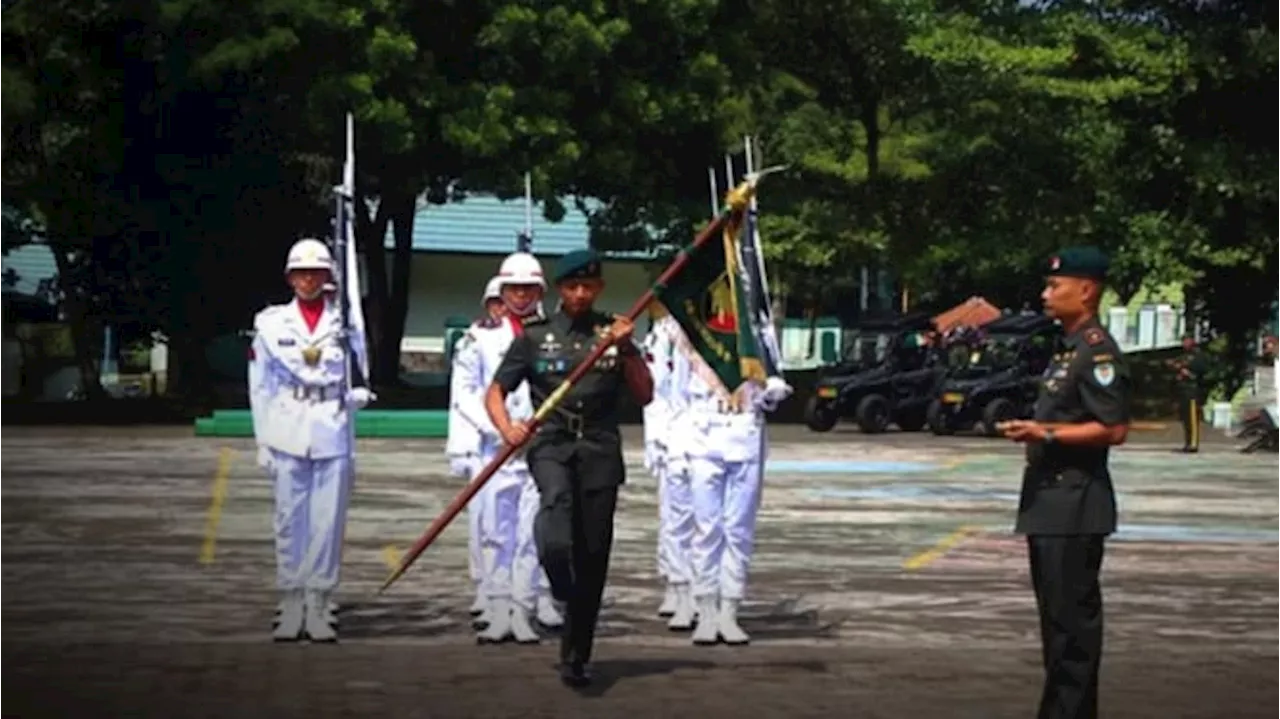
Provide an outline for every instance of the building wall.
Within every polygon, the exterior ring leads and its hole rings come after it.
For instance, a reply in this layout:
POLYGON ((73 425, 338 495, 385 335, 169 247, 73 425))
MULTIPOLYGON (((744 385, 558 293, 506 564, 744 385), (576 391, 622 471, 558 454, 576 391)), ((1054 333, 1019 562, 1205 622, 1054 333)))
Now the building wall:
MULTIPOLYGON (((472 320, 481 314, 480 299, 487 281, 497 272, 502 256, 415 253, 412 260, 409 305, 402 351, 408 353, 443 353, 446 322, 452 318, 472 320)), ((606 261, 604 265, 606 288, 599 306, 602 311, 623 312, 650 286, 645 264, 632 261, 606 261)), ((548 276, 553 272, 556 257, 539 257, 548 276)), ((554 288, 549 287, 545 310, 551 311, 555 308, 554 288)))

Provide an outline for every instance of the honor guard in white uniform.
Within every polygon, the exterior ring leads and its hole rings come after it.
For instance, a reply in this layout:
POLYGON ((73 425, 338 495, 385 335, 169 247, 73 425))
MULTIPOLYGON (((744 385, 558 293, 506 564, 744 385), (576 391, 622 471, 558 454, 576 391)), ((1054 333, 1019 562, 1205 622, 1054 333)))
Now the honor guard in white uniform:
MULTIPOLYGON (((474 378, 456 371, 459 354, 455 349, 452 358, 452 370, 450 376, 450 404, 448 412, 448 427, 445 451, 453 474, 469 481, 483 468, 480 458, 481 445, 479 428, 463 414, 478 402, 482 403, 485 387, 469 387, 466 383, 474 378)), ((474 591, 474 600, 470 608, 471 616, 479 618, 474 623, 479 630, 487 624, 487 617, 482 617, 487 604, 482 587, 484 562, 481 546, 481 522, 483 502, 477 500, 469 503, 467 508, 469 533, 468 542, 469 572, 474 591)), ((470 330, 485 322, 502 316, 506 310, 501 298, 499 278, 495 277, 488 282, 481 300, 484 316, 471 325, 470 330)))
POLYGON ((643 408, 644 428, 644 464, 656 480, 659 518, 657 537, 657 571, 665 586, 664 598, 658 610, 659 617, 670 618, 680 613, 681 617, 670 623, 673 629, 692 629, 692 602, 689 592, 691 578, 687 554, 692 531, 692 512, 686 484, 670 490, 667 442, 671 412, 668 395, 679 390, 670 381, 673 366, 674 334, 680 331, 674 321, 656 301, 650 308, 651 326, 643 342, 642 349, 654 383, 653 400, 643 408))
MULTIPOLYGON (((551 602, 544 573, 538 561, 531 530, 540 499, 523 457, 514 457, 495 474, 473 500, 481 502, 481 541, 484 566, 482 588, 487 605, 484 616, 486 627, 478 636, 479 643, 500 643, 510 638, 520 643, 535 643, 541 640, 532 623, 533 619, 550 626, 559 626, 563 620, 551 602)), ((459 412, 475 426, 480 438, 480 467, 487 465, 501 450, 504 443, 483 407, 483 398, 475 393, 487 388, 512 341, 523 331, 523 320, 538 313, 545 284, 539 262, 528 253, 516 253, 504 260, 497 279, 506 314, 473 327, 459 344, 454 369, 461 387, 459 412)), ((527 388, 523 386, 508 396, 508 412, 515 418, 529 419, 534 411, 527 388)))
MULTIPOLYGON (((346 333, 338 306, 328 295, 334 288, 333 261, 327 246, 319 240, 305 239, 296 243, 289 252, 284 273, 296 296, 290 303, 266 308, 256 315, 248 369, 249 393, 259 464, 274 481, 274 521, 278 590, 282 593, 273 637, 280 642, 306 637, 313 641, 335 641, 337 637, 331 595, 338 584, 353 452, 350 429, 354 411, 367 405, 373 396, 365 387, 347 389, 345 380, 352 364, 341 338, 346 333)), ((366 337, 346 334, 350 349, 362 358, 367 356, 366 337)))
POLYGON ((750 382, 729 399, 713 389, 718 385, 710 368, 686 342, 676 354, 671 382, 685 391, 673 404, 673 417, 668 441, 671 470, 669 489, 686 481, 691 492, 695 528, 690 549, 693 601, 698 623, 692 637, 693 644, 747 644, 750 638, 739 625, 737 612, 744 595, 754 543, 755 523, 761 493, 763 412, 771 412, 792 390, 781 378, 771 377, 762 385, 750 382))

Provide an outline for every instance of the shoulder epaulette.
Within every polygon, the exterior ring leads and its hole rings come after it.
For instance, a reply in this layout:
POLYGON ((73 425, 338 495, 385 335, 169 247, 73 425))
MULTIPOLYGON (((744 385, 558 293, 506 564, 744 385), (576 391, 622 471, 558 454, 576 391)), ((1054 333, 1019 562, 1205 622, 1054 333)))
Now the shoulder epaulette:
POLYGON ((479 319, 474 323, 473 327, 480 329, 494 329, 501 326, 502 320, 498 317, 487 316, 479 319))
POLYGON ((1100 328, 1095 327, 1085 330, 1083 337, 1086 343, 1092 346, 1102 345, 1106 339, 1106 333, 1100 328))
POLYGON ((254 317, 254 324, 256 328, 259 321, 270 317, 283 311, 288 305, 268 305, 268 306, 257 312, 254 317))

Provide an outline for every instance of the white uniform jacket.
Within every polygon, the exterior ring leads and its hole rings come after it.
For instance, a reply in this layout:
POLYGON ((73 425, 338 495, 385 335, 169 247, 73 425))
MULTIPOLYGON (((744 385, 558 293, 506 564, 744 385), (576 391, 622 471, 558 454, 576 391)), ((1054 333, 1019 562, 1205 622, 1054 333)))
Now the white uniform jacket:
MULTIPOLYGON (((345 371, 349 361, 340 341, 343 326, 336 303, 328 302, 313 332, 309 331, 296 300, 287 304, 267 307, 255 316, 249 367, 249 397, 257 444, 292 456, 321 459, 349 456, 352 451, 349 426, 355 409, 348 401, 345 371)), ((349 338, 352 349, 360 359, 359 365, 367 365, 366 337, 353 332, 349 338)))
MULTIPOLYGON (((474 324, 459 342, 455 354, 451 380, 451 408, 474 430, 480 456, 489 457, 501 447, 503 441, 489 417, 484 405, 485 396, 496 372, 517 333, 524 331, 520 321, 512 318, 482 320, 474 324)), ((527 384, 522 384, 516 391, 508 394, 506 406, 512 420, 529 420, 534 412, 527 384)), ((523 457, 514 458, 508 466, 517 469, 525 466, 523 457)))

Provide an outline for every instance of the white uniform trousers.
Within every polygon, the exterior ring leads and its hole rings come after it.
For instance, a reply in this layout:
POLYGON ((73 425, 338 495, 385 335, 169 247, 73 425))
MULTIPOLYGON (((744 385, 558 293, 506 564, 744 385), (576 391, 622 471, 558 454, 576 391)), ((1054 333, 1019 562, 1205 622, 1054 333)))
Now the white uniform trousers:
MULTIPOLYGON (((468 566, 470 579, 477 589, 482 582, 484 565, 481 541, 481 521, 483 502, 477 495, 470 500, 467 505, 468 535, 468 566)), ((465 478, 469 483, 483 467, 480 463, 477 455, 469 454, 451 458, 450 463, 453 474, 465 478)))
POLYGON ((481 592, 486 598, 511 598, 521 493, 528 474, 526 470, 512 468, 509 464, 497 471, 471 501, 481 503, 479 521, 482 571, 481 592))
POLYGON ((718 596, 723 599, 743 600, 754 545, 756 516, 759 506, 762 474, 759 460, 731 461, 701 457, 688 458, 688 472, 695 528, 690 552, 693 575, 693 593, 695 597, 718 596))
POLYGON ((666 537, 670 532, 667 523, 667 513, 665 506, 667 492, 665 478, 667 474, 667 465, 666 458, 659 454, 659 450, 655 447, 646 447, 646 466, 656 483, 657 491, 658 524, 656 542, 656 556, 657 572, 660 578, 669 583, 671 574, 668 558, 668 549, 666 537))
POLYGON ((274 479, 274 521, 277 567, 277 587, 281 590, 306 590, 332 592, 339 581, 352 464, 349 457, 310 459, 271 450, 274 479))
POLYGON ((519 501, 512 594, 513 602, 531 613, 537 611, 537 601, 549 592, 549 585, 539 559, 534 536, 534 525, 540 506, 540 494, 531 475, 526 470, 519 501))
POLYGON ((660 484, 660 508, 659 554, 662 558, 666 580, 672 584, 692 584, 695 578, 692 549, 696 529, 692 488, 692 466, 689 457, 668 456, 663 464, 663 472, 660 484))

